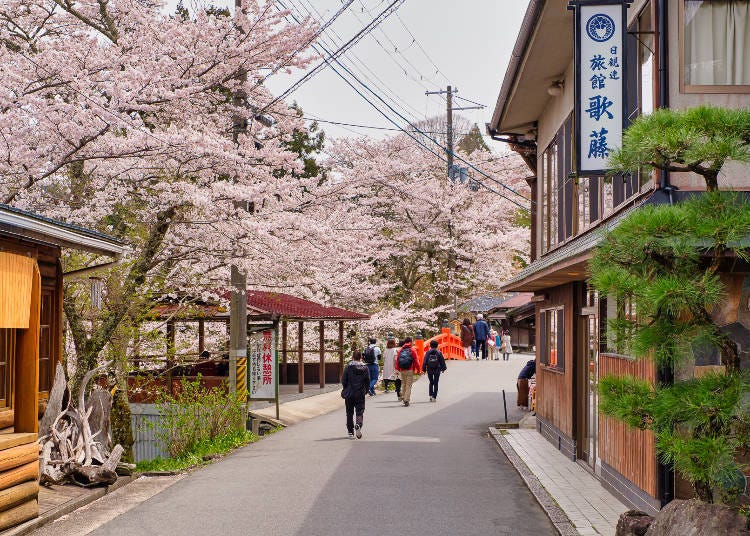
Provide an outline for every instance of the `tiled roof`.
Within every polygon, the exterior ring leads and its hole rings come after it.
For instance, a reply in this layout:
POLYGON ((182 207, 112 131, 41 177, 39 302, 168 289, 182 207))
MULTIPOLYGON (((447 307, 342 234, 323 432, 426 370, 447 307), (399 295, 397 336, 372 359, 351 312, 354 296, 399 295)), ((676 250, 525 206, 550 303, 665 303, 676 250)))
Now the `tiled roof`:
POLYGON ((578 256, 591 250, 601 242, 607 232, 612 230, 635 210, 647 203, 641 202, 632 206, 618 214, 604 223, 540 259, 536 260, 512 278, 503 284, 503 288, 507 289, 543 270, 565 260, 578 256))
POLYGON ((125 252, 125 245, 117 239, 90 229, 55 220, 7 205, 0 203, 0 230, 4 235, 15 236, 25 240, 91 252, 117 258, 125 252))
POLYGON ((69 223, 56 220, 31 212, 8 205, 0 204, 0 211, 17 214, 38 221, 48 223, 58 227, 67 229, 81 235, 107 241, 119 245, 123 242, 113 237, 97 231, 69 223))
POLYGON ((494 308, 510 309, 522 306, 530 302, 531 299, 534 295, 534 293, 528 292, 522 292, 508 298, 494 308))
POLYGON ((266 314, 300 320, 324 320, 328 319, 351 320, 363 320, 368 319, 369 315, 355 312, 336 307, 331 307, 283 293, 251 290, 247 291, 247 306, 266 314))
POLYGON ((496 307, 506 299, 504 296, 481 296, 472 299, 458 306, 459 311, 472 312, 486 312, 496 307))

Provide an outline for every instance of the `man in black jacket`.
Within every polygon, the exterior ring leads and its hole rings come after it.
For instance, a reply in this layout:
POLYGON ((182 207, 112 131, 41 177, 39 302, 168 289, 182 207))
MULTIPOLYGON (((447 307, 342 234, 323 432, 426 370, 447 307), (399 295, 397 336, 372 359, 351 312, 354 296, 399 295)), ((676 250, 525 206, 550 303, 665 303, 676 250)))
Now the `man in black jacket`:
POLYGON ((346 412, 346 422, 349 438, 354 439, 356 430, 356 438, 360 439, 362 436, 363 416, 365 408, 365 396, 368 391, 370 380, 370 374, 367 365, 362 362, 362 354, 358 349, 353 352, 352 360, 345 366, 341 382, 343 387, 342 396, 345 400, 346 412), (356 410, 356 425, 353 418, 356 410))
POLYGON ((424 370, 426 371, 429 381, 429 392, 430 402, 436 402, 436 398, 438 393, 438 384, 441 373, 447 370, 443 354, 438 349, 438 343, 435 339, 430 342, 430 348, 426 353, 424 357, 424 370))

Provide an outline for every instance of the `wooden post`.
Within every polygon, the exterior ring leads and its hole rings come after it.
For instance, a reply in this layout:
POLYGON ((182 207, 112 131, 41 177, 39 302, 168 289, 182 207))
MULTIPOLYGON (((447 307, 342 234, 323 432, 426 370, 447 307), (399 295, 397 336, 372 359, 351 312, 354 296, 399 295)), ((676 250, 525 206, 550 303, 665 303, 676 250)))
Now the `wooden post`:
POLYGON ((282 349, 281 347, 282 355, 282 364, 283 364, 281 372, 282 374, 282 384, 286 385, 288 382, 288 369, 287 371, 288 363, 288 323, 285 319, 282 322, 282 349))
POLYGON ((298 387, 299 393, 304 393, 304 345, 303 338, 304 328, 304 324, 301 320, 298 323, 298 387))
POLYGON ((205 323, 204 319, 198 319, 198 351, 199 357, 205 350, 205 323))
POLYGON ((173 320, 168 320, 166 327, 167 348, 166 365, 166 378, 168 391, 170 395, 173 395, 173 387, 172 382, 175 352, 176 348, 176 339, 175 324, 173 320))
POLYGON ((28 329, 21 329, 17 330, 14 388, 14 432, 19 432, 38 433, 38 406, 40 321, 41 305, 41 276, 35 261, 33 266, 29 325, 28 329))
POLYGON ((339 352, 339 356, 340 372, 339 377, 343 376, 344 362, 344 321, 339 321, 339 335, 338 340, 339 352))
POLYGON ((319 385, 322 390, 325 386, 325 342, 324 321, 319 321, 319 346, 320 372, 319 385))

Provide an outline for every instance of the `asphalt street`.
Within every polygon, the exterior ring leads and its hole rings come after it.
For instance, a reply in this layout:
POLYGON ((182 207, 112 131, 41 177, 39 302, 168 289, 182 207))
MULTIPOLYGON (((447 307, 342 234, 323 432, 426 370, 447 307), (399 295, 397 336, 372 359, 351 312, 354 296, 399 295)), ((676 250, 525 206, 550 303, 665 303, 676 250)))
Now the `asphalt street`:
POLYGON ((367 399, 363 439, 354 441, 347 439, 343 406, 329 414, 302 422, 240 450, 222 460, 144 492, 131 484, 112 494, 109 501, 123 505, 133 493, 142 493, 137 505, 128 508, 112 506, 97 514, 97 503, 39 531, 39 535, 93 534, 100 536, 133 535, 253 535, 274 536, 409 535, 555 535, 553 526, 504 455, 486 434, 487 424, 503 419, 501 388, 507 388, 511 420, 521 417, 515 406, 515 376, 529 357, 516 355, 510 362, 448 362, 448 371, 442 376, 437 403, 429 403, 426 377, 415 383, 410 407, 401 406, 392 392, 367 399))

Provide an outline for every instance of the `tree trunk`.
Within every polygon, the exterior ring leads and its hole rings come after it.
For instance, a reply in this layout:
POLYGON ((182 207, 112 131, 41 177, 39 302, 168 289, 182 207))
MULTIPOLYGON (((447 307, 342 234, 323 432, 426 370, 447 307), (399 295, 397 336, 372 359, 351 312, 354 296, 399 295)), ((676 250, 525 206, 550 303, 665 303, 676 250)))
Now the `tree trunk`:
POLYGON ((133 445, 134 441, 132 429, 132 418, 126 389, 122 389, 118 387, 114 395, 111 416, 111 425, 112 429, 113 443, 122 445, 124 451, 122 456, 122 460, 128 463, 133 463, 133 445))
POLYGON ((707 503, 713 503, 713 493, 711 487, 707 482, 701 481, 694 481, 694 487, 697 495, 700 500, 707 503))
MULTIPOLYGON (((123 291, 119 301, 104 315, 89 339, 86 339, 81 348, 77 347, 77 361, 72 383, 72 389, 75 397, 80 386, 81 381, 85 374, 96 366, 100 352, 110 340, 115 331, 127 314, 131 305, 144 283, 155 258, 160 250, 164 239, 169 229, 177 209, 173 207, 157 213, 156 220, 150 231, 148 239, 137 258, 133 261, 123 286, 123 291)), ((75 334, 73 320, 81 318, 71 311, 72 317, 68 319, 75 334)), ((72 299, 65 300, 70 303, 72 299)))

